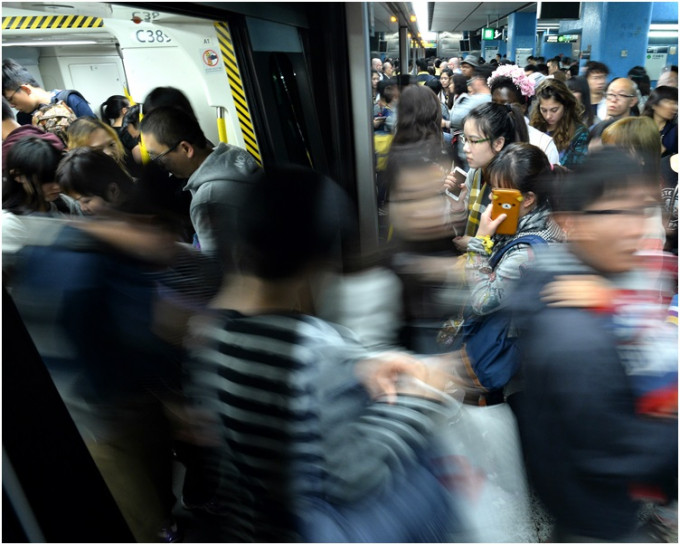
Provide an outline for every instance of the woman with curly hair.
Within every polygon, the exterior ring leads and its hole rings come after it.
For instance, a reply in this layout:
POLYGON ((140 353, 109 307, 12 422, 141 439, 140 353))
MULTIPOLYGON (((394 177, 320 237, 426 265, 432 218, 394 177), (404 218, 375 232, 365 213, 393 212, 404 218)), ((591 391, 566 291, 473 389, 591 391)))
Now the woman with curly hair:
POLYGON ((539 85, 536 91, 537 104, 531 116, 531 125, 536 128, 552 136, 560 155, 560 164, 571 169, 583 162, 587 153, 589 136, 588 129, 582 122, 583 106, 579 103, 574 95, 564 83, 553 79, 547 79, 539 85))

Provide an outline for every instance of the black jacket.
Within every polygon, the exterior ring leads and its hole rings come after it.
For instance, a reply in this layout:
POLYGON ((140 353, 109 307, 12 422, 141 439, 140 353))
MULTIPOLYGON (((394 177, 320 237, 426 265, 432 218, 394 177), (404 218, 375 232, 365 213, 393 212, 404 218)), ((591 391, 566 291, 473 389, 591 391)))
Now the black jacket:
MULTIPOLYGON (((519 332, 524 380, 524 399, 517 416, 529 477, 542 500, 556 518, 558 529, 565 533, 607 540, 618 541, 630 534, 637 524, 637 506, 630 496, 630 486, 637 483, 659 485, 677 494, 677 422, 636 415, 630 380, 620 359, 608 315, 584 309, 546 307, 540 300, 540 291, 559 271, 547 269, 530 272, 523 280, 514 295, 514 305, 519 332)), ((577 270, 561 270, 562 274, 575 274, 577 270)), ((583 273, 594 273, 583 266, 583 273)))

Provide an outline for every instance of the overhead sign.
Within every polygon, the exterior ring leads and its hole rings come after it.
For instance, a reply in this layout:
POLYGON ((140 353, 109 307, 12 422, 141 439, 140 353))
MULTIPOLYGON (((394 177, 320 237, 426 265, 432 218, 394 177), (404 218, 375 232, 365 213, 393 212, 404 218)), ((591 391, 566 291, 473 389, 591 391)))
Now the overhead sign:
POLYGON ((486 28, 482 28, 482 40, 498 40, 502 39, 502 29, 486 28))
POLYGON ((545 43, 572 43, 578 41, 578 35, 545 35, 545 43))
POLYGON ((559 35, 558 38, 558 42, 561 43, 570 43, 577 42, 578 40, 578 35, 559 35))

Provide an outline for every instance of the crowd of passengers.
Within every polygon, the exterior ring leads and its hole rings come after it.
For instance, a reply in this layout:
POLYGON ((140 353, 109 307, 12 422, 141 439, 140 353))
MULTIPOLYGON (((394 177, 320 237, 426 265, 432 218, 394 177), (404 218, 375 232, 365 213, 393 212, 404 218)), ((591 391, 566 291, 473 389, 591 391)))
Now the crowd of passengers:
POLYGON ((417 59, 409 73, 401 73, 398 61, 373 59, 371 76, 380 246, 370 252, 358 247, 357 207, 343 188, 323 174, 302 165, 260 165, 244 148, 207 140, 187 96, 174 87, 155 87, 140 104, 113 94, 95 114, 79 91, 43 90, 29 71, 11 59, 3 60, 3 280, 88 449, 137 542, 279 542, 677 542, 677 66, 663 72, 654 89, 642 66, 614 75, 602 62, 531 58, 527 66, 469 55, 462 59, 417 59))

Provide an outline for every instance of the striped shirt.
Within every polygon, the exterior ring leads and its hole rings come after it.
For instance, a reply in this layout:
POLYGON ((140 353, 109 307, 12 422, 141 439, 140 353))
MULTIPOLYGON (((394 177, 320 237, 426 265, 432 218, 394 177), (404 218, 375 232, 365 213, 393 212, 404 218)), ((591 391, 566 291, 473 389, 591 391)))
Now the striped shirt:
POLYGON ((304 511, 305 501, 315 497, 340 504, 357 500, 387 484, 391 474, 428 444, 429 433, 443 415, 440 403, 417 397, 400 396, 395 404, 372 402, 354 372, 355 362, 366 357, 366 353, 349 331, 312 317, 293 313, 246 316, 234 311, 220 311, 213 321, 200 327, 201 339, 192 350, 193 385, 200 393, 204 403, 217 414, 224 443, 224 456, 219 462, 222 501, 228 504, 233 520, 228 523, 234 539, 250 541, 298 541, 296 515, 304 511))

